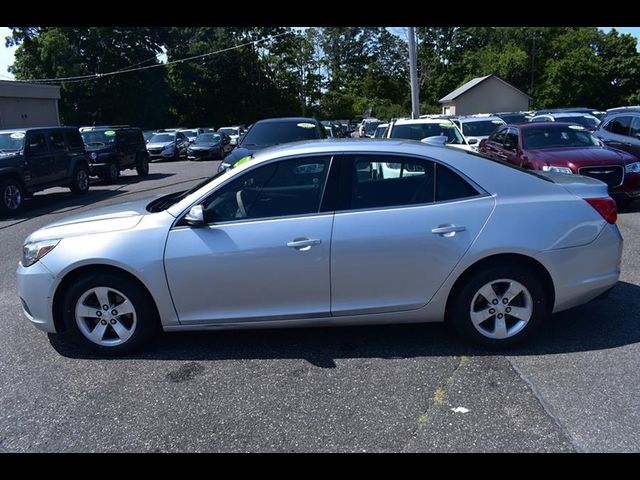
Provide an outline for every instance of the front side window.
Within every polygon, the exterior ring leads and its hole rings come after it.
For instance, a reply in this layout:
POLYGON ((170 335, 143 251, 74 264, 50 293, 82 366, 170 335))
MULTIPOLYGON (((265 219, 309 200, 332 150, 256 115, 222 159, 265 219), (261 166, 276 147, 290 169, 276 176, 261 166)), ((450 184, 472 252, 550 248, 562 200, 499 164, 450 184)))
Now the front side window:
POLYGON ((507 128, 504 128, 496 132, 490 137, 490 141, 501 145, 504 144, 506 135, 508 130, 507 128))
POLYGON ((41 153, 47 151, 46 141, 44 133, 35 133, 30 136, 28 148, 30 153, 34 154, 35 153, 41 153))
POLYGON ((321 198, 330 165, 330 157, 308 157, 282 161, 262 166, 243 174, 212 194, 203 204, 206 223, 299 215, 317 213, 320 207, 321 198))
POLYGON ((426 160, 388 155, 352 157, 351 188, 351 194, 347 205, 343 205, 341 209, 356 209, 390 207, 430 203, 434 202, 434 163, 426 160))
POLYGON ((515 128, 512 128, 508 129, 504 140, 504 144, 505 148, 512 150, 516 149, 518 145, 518 132, 515 128))
POLYGON ((617 134, 627 136, 629 135, 631 121, 632 117, 630 116, 621 116, 611 120, 605 127, 605 129, 614 134, 617 134))
POLYGON ((64 135, 62 131, 57 131, 49 133, 49 139, 52 149, 57 151, 66 149, 64 135))

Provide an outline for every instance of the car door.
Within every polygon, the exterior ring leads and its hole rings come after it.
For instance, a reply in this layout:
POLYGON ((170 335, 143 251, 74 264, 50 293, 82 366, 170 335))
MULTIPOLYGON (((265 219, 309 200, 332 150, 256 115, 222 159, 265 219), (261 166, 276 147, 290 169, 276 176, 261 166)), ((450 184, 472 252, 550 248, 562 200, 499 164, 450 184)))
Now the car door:
POLYGON ((50 153, 45 132, 41 131, 37 132, 27 132, 25 147, 25 157, 26 163, 25 179, 29 185, 39 185, 46 184, 52 181, 53 173, 53 159, 50 153), (26 171, 29 171, 29 176, 26 175, 26 171))
POLYGON ((598 137, 602 139, 608 146, 626 151, 632 151, 632 141, 630 135, 631 124, 633 119, 632 115, 620 115, 609 120, 598 132, 598 137))
POLYGON ((509 127, 506 133, 503 145, 502 152, 501 152, 504 156, 504 160, 511 164, 521 166, 521 161, 519 155, 519 140, 518 129, 513 127, 509 127))
POLYGON ((484 144, 483 153, 491 157, 496 159, 505 161, 506 157, 503 151, 504 147, 504 143, 505 139, 508 129, 507 127, 502 127, 495 131, 487 140, 484 144))
POLYGON ((321 212, 320 205, 331 162, 329 155, 290 158, 255 167, 217 189, 200 202, 204 209, 206 226, 192 227, 180 222, 169 232, 165 254, 165 269, 172 298, 181 322, 185 324, 198 324, 330 316, 330 289, 329 258, 333 212, 321 212))
POLYGON ((54 182, 63 180, 68 174, 68 167, 70 160, 68 149, 67 147, 63 130, 53 130, 47 133, 51 159, 51 172, 50 181, 54 182))
POLYGON ((449 168, 437 162, 422 158, 384 154, 360 154, 344 156, 342 166, 338 203, 334 220, 331 250, 331 283, 332 315, 337 316, 388 312, 417 309, 429 302, 478 235, 494 205, 493 199, 449 168))

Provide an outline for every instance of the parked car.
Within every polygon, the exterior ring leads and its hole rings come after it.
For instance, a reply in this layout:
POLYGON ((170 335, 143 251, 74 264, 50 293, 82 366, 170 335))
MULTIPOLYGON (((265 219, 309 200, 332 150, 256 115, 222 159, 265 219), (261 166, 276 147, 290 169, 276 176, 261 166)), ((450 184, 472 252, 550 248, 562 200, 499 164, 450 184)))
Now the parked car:
POLYGON ((512 124, 523 123, 528 122, 533 115, 528 112, 500 112, 492 114, 497 117, 498 117, 508 124, 512 124))
POLYGON ((387 134, 388 126, 389 128, 389 123, 382 123, 377 126, 373 136, 373 138, 385 138, 387 134))
POLYGON ((234 150, 220 165, 218 171, 223 171, 241 160, 246 161, 259 151, 270 146, 305 140, 320 139, 327 138, 325 129, 318 121, 312 118, 298 117, 286 117, 260 120, 251 126, 243 137, 240 143, 234 150))
POLYGON ((618 282, 623 240, 616 225, 616 208, 603 183, 587 177, 551 173, 543 175, 454 148, 430 146, 419 142, 329 141, 283 145, 259 152, 253 159, 202 182, 190 190, 80 213, 33 232, 26 240, 17 274, 18 292, 27 318, 40 330, 66 336, 79 345, 102 355, 121 355, 141 347, 160 329, 168 331, 449 321, 466 337, 485 346, 504 347, 528 339, 552 314, 583 304, 607 292, 618 282), (379 177, 380 164, 400 165, 399 174, 379 177))
POLYGON ((0 130, 0 214, 9 215, 19 211, 25 198, 32 196, 35 192, 58 186, 69 187, 74 194, 85 194, 90 188, 88 159, 83 142, 77 127, 49 127, 47 128, 36 128, 5 130, 0 130))
POLYGON ((147 150, 151 161, 160 159, 169 160, 179 160, 181 156, 186 157, 189 140, 183 133, 174 130, 168 131, 158 132, 147 142, 147 150))
POLYGON ((603 121, 610 116, 616 114, 621 113, 640 112, 640 105, 635 105, 637 106, 628 106, 618 107, 607 109, 604 115, 601 119, 601 121, 603 121))
POLYGON ((450 119, 419 118, 421 119, 400 119, 390 124, 387 134, 387 138, 399 138, 415 140, 421 140, 430 137, 439 136, 443 136, 447 138, 447 144, 454 147, 466 150, 472 150, 471 145, 467 142, 457 126, 450 119))
POLYGON ((378 122, 381 123, 381 121, 375 118, 365 118, 367 119, 363 119, 359 127, 359 135, 361 138, 367 136, 367 125, 374 122, 378 122))
POLYGON ((472 149, 476 151, 478 150, 478 146, 480 141, 487 138, 498 127, 506 124, 500 117, 487 115, 476 115, 474 116, 462 116, 452 120, 459 128, 465 139, 472 149))
POLYGON ((193 143, 196 139, 199 134, 199 133, 198 129, 181 129, 183 130, 179 130, 179 132, 185 135, 190 143, 193 143))
POLYGON ((640 159, 640 110, 636 111, 628 110, 622 113, 618 112, 607 117, 593 134, 607 145, 614 148, 626 151, 634 155, 636 159, 640 159))
POLYGON ((324 128, 328 138, 345 138, 345 135, 340 125, 334 122, 326 121, 321 122, 324 128))
POLYGON ((230 146, 235 147, 240 137, 244 133, 244 129, 238 126, 233 126, 231 127, 222 127, 217 130, 218 133, 223 133, 229 136, 231 140, 230 146))
POLYGON ((374 138, 374 135, 377 128, 380 125, 385 122, 377 120, 379 121, 372 121, 367 123, 364 130, 365 136, 366 137, 370 138, 374 138))
POLYGON ((82 129, 81 133, 89 158, 90 175, 96 176, 109 183, 117 182, 121 171, 134 168, 139 176, 146 176, 149 171, 149 155, 147 151, 147 145, 144 139, 141 129, 133 127, 87 127, 82 129))
POLYGON ((500 128, 486 140, 481 141, 479 151, 489 157, 528 169, 559 172, 566 174, 578 174, 595 178, 602 181, 608 185, 610 195, 623 204, 640 195, 640 164, 637 158, 625 152, 604 145, 586 129, 579 125, 562 122, 511 125, 507 125, 500 128))
POLYGON ((230 137, 224 133, 203 133, 196 138, 195 142, 190 145, 187 150, 187 156, 188 160, 204 160, 209 159, 222 160, 233 148, 230 143, 231 141, 230 137))
POLYGON ((586 130, 593 131, 599 126, 600 122, 597 118, 590 114, 567 112, 565 113, 552 113, 532 116, 529 120, 529 122, 569 122, 583 126, 586 130))

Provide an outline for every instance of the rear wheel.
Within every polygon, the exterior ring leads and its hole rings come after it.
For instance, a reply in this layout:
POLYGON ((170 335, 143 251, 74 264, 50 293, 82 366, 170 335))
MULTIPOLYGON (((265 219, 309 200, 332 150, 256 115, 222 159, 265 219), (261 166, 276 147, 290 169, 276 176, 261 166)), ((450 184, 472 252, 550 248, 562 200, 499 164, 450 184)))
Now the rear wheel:
POLYGON ((112 162, 107 166, 107 170, 101 177, 105 182, 110 183, 115 183, 118 179, 120 173, 118 163, 112 162))
POLYGON ((140 176, 144 176, 148 175, 149 171, 149 161, 147 157, 143 156, 137 164, 136 167, 137 174, 140 176))
POLYGON ((89 175, 89 171, 87 167, 83 165, 79 165, 75 167, 72 178, 72 181, 69 188, 75 194, 84 194, 88 192, 90 185, 89 175))
POLYGON ((0 213, 5 214, 11 214, 16 212, 21 208, 24 197, 24 193, 21 184, 15 179, 11 178, 0 180, 0 213))
POLYGON ((82 277, 71 286, 64 296, 63 319, 68 333, 78 345, 87 350, 104 355, 120 355, 134 351, 149 341, 158 330, 158 323, 152 303, 145 291, 128 277, 110 273, 99 273, 82 277))
POLYGON ((550 300, 542 283, 536 274, 529 269, 515 265, 511 266, 496 266, 477 272, 456 290, 452 299, 449 315, 449 319, 461 334, 475 343, 490 347, 507 347, 525 340, 531 336, 550 313, 550 300))

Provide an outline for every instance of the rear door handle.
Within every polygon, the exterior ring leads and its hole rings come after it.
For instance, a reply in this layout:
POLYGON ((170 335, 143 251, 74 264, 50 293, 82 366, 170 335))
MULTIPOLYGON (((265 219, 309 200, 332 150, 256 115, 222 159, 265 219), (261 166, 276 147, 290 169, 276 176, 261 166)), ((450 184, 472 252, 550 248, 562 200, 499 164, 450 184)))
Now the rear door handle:
POLYGON ((319 239, 299 238, 287 243, 287 246, 293 248, 297 249, 301 251, 308 251, 312 246, 321 245, 321 240, 319 239))
POLYGON ((446 237, 450 237, 454 236, 457 232, 461 232, 466 230, 465 226, 458 225, 458 226, 451 224, 443 225, 436 228, 434 228, 430 231, 434 234, 437 234, 446 237))

